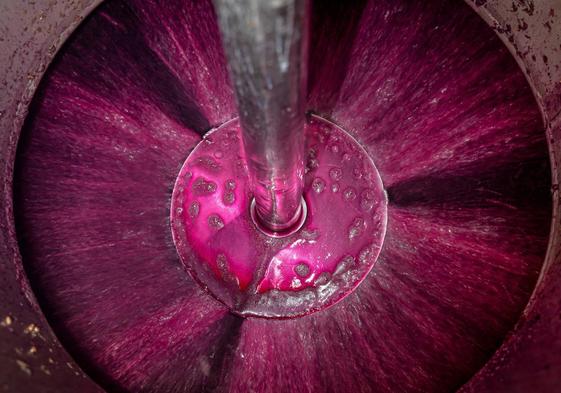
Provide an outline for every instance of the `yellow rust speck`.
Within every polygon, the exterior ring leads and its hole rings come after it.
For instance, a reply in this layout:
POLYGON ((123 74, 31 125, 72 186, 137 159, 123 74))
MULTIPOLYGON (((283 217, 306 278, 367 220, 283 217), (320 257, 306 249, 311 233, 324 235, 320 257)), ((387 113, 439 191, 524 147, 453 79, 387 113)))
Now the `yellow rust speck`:
POLYGON ((0 326, 4 327, 8 327, 12 325, 13 321, 13 319, 12 317, 8 315, 0 322, 0 326))
POLYGON ((45 374, 50 376, 51 374, 50 370, 44 365, 41 365, 40 368, 41 371, 45 374))
POLYGON ((38 326, 32 323, 31 322, 24 330, 24 334, 27 334, 33 336, 31 337, 35 337, 40 334, 39 333, 40 331, 38 326))
POLYGON ((32 372, 28 364, 23 361, 16 359, 16 362, 22 372, 23 372, 29 376, 31 376, 32 372))

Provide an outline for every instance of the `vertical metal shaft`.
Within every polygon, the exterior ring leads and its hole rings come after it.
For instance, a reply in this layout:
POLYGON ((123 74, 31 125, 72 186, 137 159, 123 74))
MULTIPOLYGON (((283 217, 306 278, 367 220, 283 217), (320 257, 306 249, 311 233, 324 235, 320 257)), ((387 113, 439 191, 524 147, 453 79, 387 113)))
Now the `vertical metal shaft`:
POLYGON ((307 39, 309 23, 308 0, 214 0, 231 77, 235 90, 242 131, 243 142, 257 208, 257 214, 265 226, 274 231, 286 229, 300 218, 304 168, 304 140, 303 129, 305 121, 304 105, 307 79, 307 39))

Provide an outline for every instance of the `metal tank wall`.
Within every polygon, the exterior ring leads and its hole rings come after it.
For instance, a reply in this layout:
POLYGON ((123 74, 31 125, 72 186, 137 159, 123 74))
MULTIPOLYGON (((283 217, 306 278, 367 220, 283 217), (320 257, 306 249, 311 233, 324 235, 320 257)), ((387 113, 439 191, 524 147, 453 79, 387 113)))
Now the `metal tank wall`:
POLYGON ((23 272, 14 232, 12 209, 12 183, 13 164, 18 136, 27 112, 28 105, 45 70, 64 41, 86 16, 101 1, 48 1, 22 2, 18 0, 9 0, 0 2, 0 190, 2 197, 0 219, 0 324, 0 392, 100 392, 100 388, 86 376, 67 354, 51 331, 36 302, 23 272))
POLYGON ((561 383, 561 241, 559 234, 559 168, 561 157, 561 68, 561 21, 561 3, 554 0, 532 1, 492 1, 476 0, 469 4, 492 26, 516 58, 533 89, 544 119, 550 150, 552 170, 553 212, 549 247, 544 266, 532 297, 518 325, 489 362, 463 387, 462 392, 552 392, 558 390, 561 383))

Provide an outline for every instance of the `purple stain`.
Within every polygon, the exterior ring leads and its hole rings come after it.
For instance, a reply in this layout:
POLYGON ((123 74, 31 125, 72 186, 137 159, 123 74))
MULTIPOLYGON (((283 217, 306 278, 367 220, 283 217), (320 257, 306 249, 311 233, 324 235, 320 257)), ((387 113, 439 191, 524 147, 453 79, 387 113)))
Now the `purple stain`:
POLYGON ((310 268, 307 263, 303 262, 301 262, 296 265, 295 270, 296 274, 302 278, 305 278, 309 276, 310 272, 310 268))

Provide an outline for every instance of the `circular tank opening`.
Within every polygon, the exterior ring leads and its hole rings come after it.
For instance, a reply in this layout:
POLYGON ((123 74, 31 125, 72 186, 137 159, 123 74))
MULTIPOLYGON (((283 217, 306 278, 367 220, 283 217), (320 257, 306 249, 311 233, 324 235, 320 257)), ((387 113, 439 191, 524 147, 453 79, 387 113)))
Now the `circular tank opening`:
MULTIPOLYGON (((435 0, 425 2, 391 1, 313 2, 307 110, 347 131, 374 164, 383 187, 386 224, 377 255, 330 299, 327 307, 308 307, 316 303, 268 298, 267 307, 257 312, 239 312, 208 281, 194 279, 195 260, 182 254, 172 235, 174 185, 182 167, 207 133, 237 117, 211 2, 111 0, 98 7, 69 40, 48 71, 35 98, 20 141, 14 178, 16 223, 25 270, 47 318, 63 345, 92 377, 109 391, 152 392, 199 391, 363 391, 367 390, 448 392, 457 390, 484 365, 516 323, 533 290, 545 256, 551 219, 550 172, 546 137, 538 108, 523 74, 492 30, 464 3, 435 0), (291 311, 302 318, 270 319, 253 316, 292 316, 291 311)), ((342 214, 340 225, 331 227, 347 235, 351 218, 343 207, 323 203, 319 212, 342 214)), ((299 259, 291 265, 290 278, 311 276, 315 267, 299 259)), ((334 191, 327 167, 321 196, 334 191)), ((248 275, 272 269, 272 255, 248 275)), ((239 251, 240 236, 229 237, 228 251, 239 251)), ((316 192, 323 184, 310 175, 309 191, 316 192)), ((267 295, 284 288, 282 279, 265 291, 267 295)), ((361 236, 375 236, 381 232, 368 227, 361 236)), ((338 266, 324 266, 331 280, 338 266)), ((357 190, 355 202, 360 210, 361 194, 357 190)), ((337 190, 343 200, 348 187, 337 190)))
POLYGON ((171 225, 175 245, 184 265, 196 281, 237 315, 276 318, 288 318, 306 315, 333 305, 351 293, 372 269, 382 246, 387 224, 387 199, 380 176, 368 154, 360 144, 339 127, 317 116, 310 116, 305 131, 307 158, 304 193, 305 209, 301 223, 284 236, 272 236, 256 224, 253 195, 243 154, 239 122, 235 119, 208 133, 189 155, 179 174, 172 194, 171 213, 171 225))

